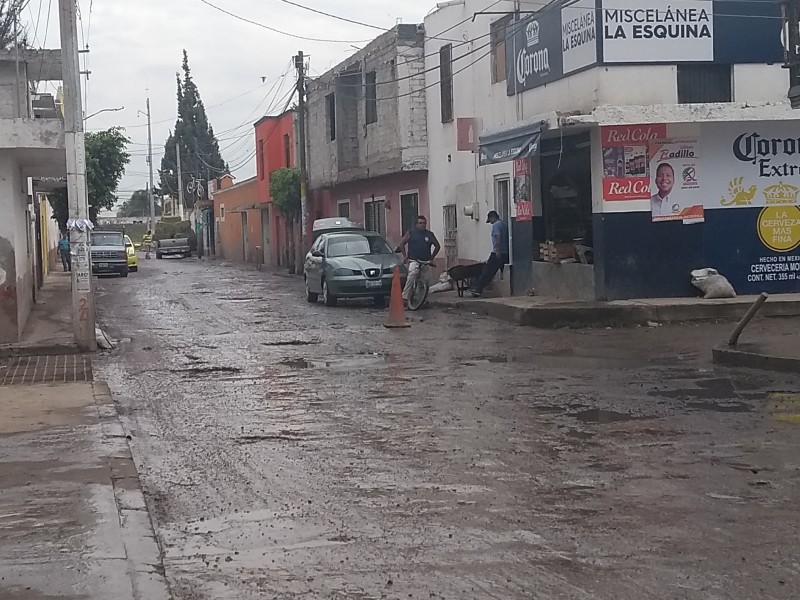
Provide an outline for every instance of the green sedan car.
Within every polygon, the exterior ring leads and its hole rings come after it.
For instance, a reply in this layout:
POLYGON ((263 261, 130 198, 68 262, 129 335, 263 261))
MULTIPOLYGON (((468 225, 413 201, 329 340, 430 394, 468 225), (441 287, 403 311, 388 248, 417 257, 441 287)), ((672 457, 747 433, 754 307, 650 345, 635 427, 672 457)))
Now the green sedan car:
POLYGON ((376 304, 383 306, 391 291, 394 267, 398 266, 400 270, 401 284, 405 283, 406 269, 400 256, 394 252, 383 237, 376 233, 365 231, 348 231, 323 234, 316 240, 307 256, 304 268, 304 275, 307 301, 314 303, 321 296, 326 306, 335 306, 339 298, 372 298, 376 304))

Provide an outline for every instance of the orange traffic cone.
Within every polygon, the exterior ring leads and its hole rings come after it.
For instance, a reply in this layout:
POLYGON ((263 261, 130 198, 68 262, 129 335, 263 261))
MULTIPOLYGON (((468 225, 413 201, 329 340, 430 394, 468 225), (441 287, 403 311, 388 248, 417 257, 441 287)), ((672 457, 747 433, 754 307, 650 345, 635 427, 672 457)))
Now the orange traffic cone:
POLYGON ((399 267, 395 265, 394 269, 388 318, 383 325, 388 328, 405 328, 410 327, 410 323, 405 317, 401 287, 399 267))

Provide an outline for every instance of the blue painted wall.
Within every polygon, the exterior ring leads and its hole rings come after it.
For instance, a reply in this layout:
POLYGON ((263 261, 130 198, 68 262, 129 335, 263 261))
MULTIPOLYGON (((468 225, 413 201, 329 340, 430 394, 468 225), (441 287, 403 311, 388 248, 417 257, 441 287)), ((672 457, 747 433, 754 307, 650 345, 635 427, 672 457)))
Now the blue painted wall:
POLYGON ((787 253, 776 253, 766 248, 759 239, 757 228, 758 218, 761 208, 706 210, 705 223, 685 225, 681 221, 652 223, 650 212, 594 214, 596 287, 597 298, 601 300, 696 296, 699 292, 691 285, 689 272, 697 268, 714 267, 729 280, 739 295, 757 294, 763 291, 770 293, 800 293, 800 278, 779 280, 780 274, 771 280, 748 281, 752 265, 757 264, 765 257, 774 257, 776 261, 785 262, 791 257, 798 257, 798 250, 787 253))

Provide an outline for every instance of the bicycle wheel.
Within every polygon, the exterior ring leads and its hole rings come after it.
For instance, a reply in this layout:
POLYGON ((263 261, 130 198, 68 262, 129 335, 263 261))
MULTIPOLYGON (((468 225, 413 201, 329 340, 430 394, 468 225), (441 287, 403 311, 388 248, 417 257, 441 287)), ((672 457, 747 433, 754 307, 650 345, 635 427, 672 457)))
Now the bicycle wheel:
POLYGON ((427 297, 429 286, 422 276, 417 280, 408 303, 409 310, 415 311, 423 305, 427 297))

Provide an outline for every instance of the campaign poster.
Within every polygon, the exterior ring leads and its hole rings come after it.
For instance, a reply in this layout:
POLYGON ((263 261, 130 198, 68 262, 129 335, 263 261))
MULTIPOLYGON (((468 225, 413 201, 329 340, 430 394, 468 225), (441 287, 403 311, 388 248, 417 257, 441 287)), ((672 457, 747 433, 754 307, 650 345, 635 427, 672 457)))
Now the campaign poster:
POLYGON ((518 159, 514 161, 514 187, 513 196, 517 221, 528 221, 532 220, 531 177, 530 162, 528 159, 518 159))
POLYGON ((664 140, 651 141, 649 145, 651 157, 649 170, 651 175, 651 213, 653 222, 681 220, 690 223, 702 222, 704 218, 704 199, 701 188, 700 177, 700 147, 697 139, 668 139, 664 140))
POLYGON ((645 125, 606 126, 601 128, 603 160, 603 197, 605 201, 649 200, 652 195, 650 189, 651 179, 650 175, 649 142, 666 138, 666 124, 645 125))

